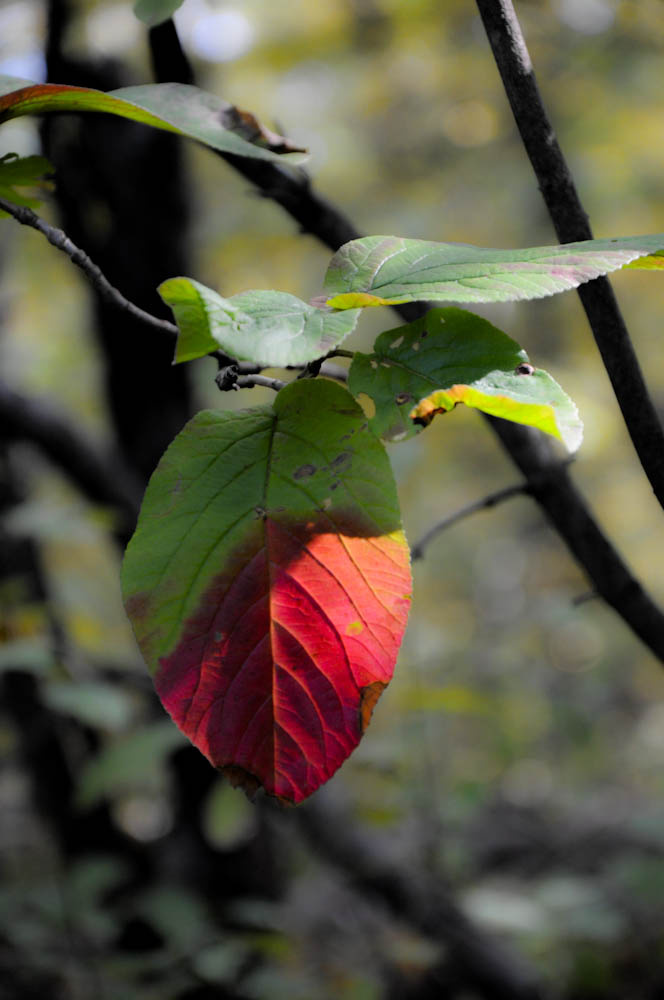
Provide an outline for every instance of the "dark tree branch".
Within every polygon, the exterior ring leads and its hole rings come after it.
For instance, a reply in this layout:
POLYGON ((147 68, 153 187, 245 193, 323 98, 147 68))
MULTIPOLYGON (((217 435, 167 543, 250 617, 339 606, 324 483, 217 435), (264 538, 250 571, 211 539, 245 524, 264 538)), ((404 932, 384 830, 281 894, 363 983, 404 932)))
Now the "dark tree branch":
POLYGON ((266 387, 278 392, 287 385, 284 381, 259 374, 253 374, 241 375, 236 364, 231 364, 221 368, 214 380, 221 391, 227 391, 258 386, 266 387))
POLYGON ((542 1000, 544 994, 535 974, 523 961, 511 955, 506 948, 483 931, 460 909, 439 879, 418 871, 395 867, 375 833, 366 839, 347 816, 317 801, 308 803, 295 812, 299 827, 306 835, 317 854, 339 869, 364 895, 375 898, 426 936, 444 945, 460 981, 486 1000, 542 1000))
MULTIPOLYGON (((525 41, 511 0, 477 0, 477 4, 505 89, 520 134, 558 237, 561 243, 592 239, 593 234, 569 169, 542 101, 525 41)), ((664 432, 650 396, 625 324, 609 281, 605 278, 598 278, 581 286, 577 289, 631 438, 645 473, 660 504, 664 507, 664 432)))
POLYGON ((156 317, 133 304, 118 290, 112 286, 101 270, 61 229, 52 226, 40 217, 29 208, 15 205, 0 197, 0 208, 22 224, 41 232, 51 244, 66 254, 85 274, 93 286, 105 300, 110 302, 140 321, 164 332, 175 338, 178 332, 176 325, 156 317))
POLYGON ((135 524, 142 495, 141 485, 130 469, 126 467, 119 455, 101 454, 97 446, 79 431, 67 417, 54 408, 27 398, 0 381, 0 425, 4 437, 9 440, 23 440, 35 445, 62 471, 67 475, 82 494, 92 501, 112 508, 121 515, 123 531, 128 534, 135 524))
POLYGON ((423 558, 427 547, 439 534, 459 521, 481 510, 489 509, 515 496, 531 492, 527 483, 520 483, 501 489, 467 505, 441 520, 430 528, 415 544, 411 550, 412 562, 423 558))
POLYGON ((495 432, 527 480, 529 494, 536 500, 578 564, 583 568, 593 588, 619 615, 648 648, 664 663, 664 616, 645 591, 601 529, 581 494, 572 481, 564 464, 552 462, 552 447, 539 432, 527 430, 515 436, 512 429, 517 425, 493 418, 488 418, 495 432))

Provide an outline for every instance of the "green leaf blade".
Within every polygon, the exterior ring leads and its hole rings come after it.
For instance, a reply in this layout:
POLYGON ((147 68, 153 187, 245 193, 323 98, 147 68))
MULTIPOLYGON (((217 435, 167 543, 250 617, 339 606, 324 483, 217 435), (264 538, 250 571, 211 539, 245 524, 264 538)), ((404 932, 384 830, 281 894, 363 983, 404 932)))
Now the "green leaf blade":
POLYGON ((641 267, 661 266, 652 262, 653 257, 664 250, 664 234, 595 240, 556 246, 508 250, 487 249, 463 244, 448 244, 386 236, 377 236, 351 241, 338 250, 329 265, 324 284, 328 306, 347 309, 354 301, 353 296, 367 296, 366 305, 428 301, 484 302, 524 300, 548 296, 574 288, 583 283, 626 266, 637 267, 639 258, 651 261, 641 267))
POLYGON ((454 308, 431 309, 422 319, 382 334, 377 340, 372 355, 356 354, 349 370, 349 389, 355 395, 365 394, 373 401, 376 411, 370 422, 373 431, 384 440, 395 441, 411 437, 430 422, 435 414, 451 410, 459 402, 492 415, 535 427, 560 439, 571 452, 578 448, 582 438, 582 425, 574 404, 549 374, 530 365, 526 354, 517 343, 484 319, 466 311, 454 308))
POLYGON ((104 112, 194 139, 221 152, 282 163, 299 164, 306 158, 302 149, 263 128, 250 113, 242 112, 217 96, 185 84, 169 83, 122 88, 108 93, 92 89, 54 84, 36 84, 16 78, 0 75, 0 122, 24 115, 54 112, 104 112))
POLYGON ((327 307, 317 308, 288 293, 265 290, 246 291, 226 299, 213 290, 192 279, 178 277, 165 282, 158 288, 162 298, 172 308, 180 332, 176 349, 175 362, 190 360, 220 348, 231 357, 264 366, 281 367, 306 364, 321 357, 338 345, 353 331, 361 310, 332 311, 327 307))

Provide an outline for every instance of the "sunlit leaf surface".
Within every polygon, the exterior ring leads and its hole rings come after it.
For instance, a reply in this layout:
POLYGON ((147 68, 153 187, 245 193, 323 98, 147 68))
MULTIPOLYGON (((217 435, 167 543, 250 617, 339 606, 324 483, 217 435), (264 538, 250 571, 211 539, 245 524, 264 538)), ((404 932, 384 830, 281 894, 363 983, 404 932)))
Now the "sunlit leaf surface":
POLYGON ((339 344, 355 327, 360 310, 335 311, 325 306, 317 308, 288 293, 268 290, 247 291, 225 299, 211 289, 191 279, 179 277, 167 280, 159 288, 161 296, 173 310, 179 329, 175 360, 179 362, 191 360, 220 348, 232 357, 262 365, 281 366, 304 364, 320 357, 339 344))
POLYGON ((373 401, 376 411, 370 422, 375 433, 386 440, 401 440, 411 436, 429 423, 435 414, 449 410, 460 402, 489 414, 536 427, 561 439, 572 452, 582 440, 582 425, 575 405, 548 373, 531 365, 526 354, 518 344, 487 321, 465 310, 447 308, 430 310, 424 318, 379 335, 371 355, 356 353, 350 369, 349 388, 355 395, 366 394, 373 401))
MULTIPOLYGON (((582 283, 618 269, 647 256, 664 253, 664 234, 595 240, 556 246, 509 250, 481 248, 464 244, 441 243, 387 236, 374 236, 351 241, 338 250, 329 265, 324 284, 328 304, 340 309, 428 300, 435 301, 480 302, 518 300, 540 298, 576 287, 582 283)), ((645 262, 631 266, 652 267, 652 262, 645 262)))

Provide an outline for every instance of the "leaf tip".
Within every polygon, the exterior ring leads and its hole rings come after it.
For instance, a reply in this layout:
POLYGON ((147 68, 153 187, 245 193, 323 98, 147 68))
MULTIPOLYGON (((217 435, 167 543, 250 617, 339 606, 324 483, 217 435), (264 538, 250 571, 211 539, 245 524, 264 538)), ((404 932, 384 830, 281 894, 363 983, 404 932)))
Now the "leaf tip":
POLYGON ((371 719, 376 704, 387 684, 380 681, 375 681, 361 689, 360 694, 361 698, 359 710, 360 732, 364 733, 371 719))
POLYGON ((238 765, 230 764, 219 768, 220 772, 228 781, 233 788, 241 788, 245 793, 249 800, 253 801, 258 791, 262 787, 262 783, 257 776, 238 765))

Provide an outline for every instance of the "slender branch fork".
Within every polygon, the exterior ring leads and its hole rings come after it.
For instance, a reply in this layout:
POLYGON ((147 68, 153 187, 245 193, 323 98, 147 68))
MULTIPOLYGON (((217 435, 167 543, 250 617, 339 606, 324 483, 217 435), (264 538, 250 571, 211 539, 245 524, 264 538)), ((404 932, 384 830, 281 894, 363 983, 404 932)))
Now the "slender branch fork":
MULTIPOLYGON (((556 232, 561 243, 592 239, 592 232, 569 169, 542 101, 523 34, 511 0, 475 0, 524 146, 531 163, 556 232)), ((608 279, 599 277, 577 289, 631 438, 644 471, 660 504, 664 507, 664 432, 646 385, 627 329, 608 279)))

